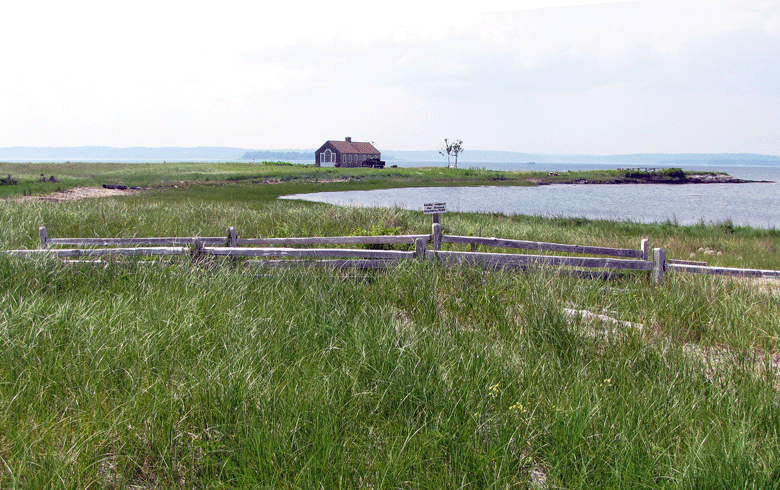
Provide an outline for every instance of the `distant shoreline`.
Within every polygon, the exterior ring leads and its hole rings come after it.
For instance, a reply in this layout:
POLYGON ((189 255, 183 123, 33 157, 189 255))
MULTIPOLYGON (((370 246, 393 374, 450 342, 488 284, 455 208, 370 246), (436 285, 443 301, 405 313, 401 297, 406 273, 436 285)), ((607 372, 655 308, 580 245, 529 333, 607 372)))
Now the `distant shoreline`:
POLYGON ((684 177, 679 178, 662 176, 656 176, 651 173, 647 176, 639 178, 593 178, 589 179, 578 176, 574 176, 570 179, 566 179, 566 175, 555 172, 550 178, 538 177, 529 178, 528 181, 538 185, 567 184, 583 185, 612 184, 672 184, 676 185, 695 184, 732 184, 755 183, 774 183, 771 181, 759 181, 740 179, 729 175, 725 173, 711 173, 713 172, 700 173, 686 172, 684 177))
MULTIPOLYGON (((94 161, 98 162, 131 161, 172 161, 184 162, 197 160, 210 161, 296 160, 314 162, 314 148, 266 149, 251 149, 235 147, 208 146, 196 147, 125 147, 97 146, 51 147, 15 146, 11 147, 0 147, 0 159, 18 162, 47 161, 94 161)), ((459 162, 463 165, 482 165, 489 163, 526 164, 531 161, 537 164, 587 164, 685 166, 696 165, 726 166, 755 165, 780 166, 780 156, 754 153, 642 153, 597 155, 585 154, 525 152, 467 149, 459 162)), ((383 159, 403 166, 409 162, 428 162, 432 165, 443 164, 438 150, 396 150, 385 148, 380 144, 376 147, 381 151, 383 159)))

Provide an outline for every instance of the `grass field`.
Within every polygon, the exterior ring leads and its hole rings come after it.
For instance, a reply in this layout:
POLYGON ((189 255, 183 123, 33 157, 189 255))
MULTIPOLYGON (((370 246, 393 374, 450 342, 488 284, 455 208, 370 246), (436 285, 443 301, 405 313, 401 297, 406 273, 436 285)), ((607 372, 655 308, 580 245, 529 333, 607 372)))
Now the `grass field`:
MULTIPOLYGON (((182 257, 151 265, 142 260, 94 265, 0 256, 0 488, 707 488, 777 488, 780 484, 780 381, 777 362, 780 337, 780 290, 776 284, 697 276, 669 275, 662 285, 654 287, 643 273, 608 281, 584 280, 544 268, 523 274, 448 267, 410 261, 390 270, 362 272, 312 269, 256 270, 228 261, 200 265, 182 257), (628 323, 613 325, 570 312, 585 310, 628 323)), ((0 200, 0 249, 37 247, 37 227, 47 226, 51 236, 220 236, 233 224, 246 237, 355 234, 379 226, 405 233, 429 233, 431 220, 418 212, 395 209, 355 209, 274 199, 277 195, 323 188, 311 168, 258 165, 254 168, 179 168, 174 165, 119 168, 88 163, 28 171, 56 175, 62 187, 103 183, 113 171, 120 182, 153 188, 137 195, 66 202, 0 200)), ((723 225, 683 227, 669 222, 650 225, 578 219, 451 213, 443 217, 444 232, 593 245, 636 248, 641 237, 666 248, 673 259, 694 256, 717 265, 780 269, 780 232, 723 225)), ((335 181, 329 187, 392 185, 351 170, 325 169, 335 181)), ((411 183, 428 185, 425 173, 411 183)), ((24 175, 2 166, 0 174, 24 175)))

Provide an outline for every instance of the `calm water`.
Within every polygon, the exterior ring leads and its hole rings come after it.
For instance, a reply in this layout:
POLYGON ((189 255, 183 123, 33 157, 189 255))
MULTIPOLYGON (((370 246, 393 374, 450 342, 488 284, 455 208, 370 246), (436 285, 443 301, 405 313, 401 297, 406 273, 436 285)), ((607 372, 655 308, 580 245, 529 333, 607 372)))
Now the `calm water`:
MULTIPOLYGON (((448 211, 476 212, 577 217, 645 222, 675 220, 681 224, 714 223, 730 220, 736 225, 746 225, 762 228, 780 228, 780 183, 760 183, 754 184, 650 185, 556 185, 533 187, 434 187, 300 194, 283 197, 350 206, 400 207, 420 211, 425 202, 446 202, 448 211)), ((691 166, 684 169, 723 171, 741 179, 780 181, 780 167, 699 167, 691 166)), ((495 163, 472 165, 476 167, 498 170, 528 170, 555 171, 617 168, 609 165, 541 164, 532 165, 495 163)), ((422 166, 404 162, 402 166, 422 166)))

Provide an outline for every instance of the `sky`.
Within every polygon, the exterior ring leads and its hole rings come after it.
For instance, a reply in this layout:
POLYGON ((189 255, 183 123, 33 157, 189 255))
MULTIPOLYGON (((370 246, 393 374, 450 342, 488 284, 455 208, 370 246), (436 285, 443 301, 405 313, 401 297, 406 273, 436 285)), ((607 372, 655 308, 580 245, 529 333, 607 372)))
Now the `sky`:
POLYGON ((252 149, 312 149, 332 138, 374 142, 379 150, 434 150, 446 139, 461 139, 465 149, 592 154, 662 153, 752 153, 780 155, 780 0, 497 1, 483 0, 462 8, 457 2, 400 0, 377 6, 365 1, 297 2, 215 1, 46 1, 26 0, 3 5, 0 21, 0 146, 112 146, 117 147, 224 146, 252 149))

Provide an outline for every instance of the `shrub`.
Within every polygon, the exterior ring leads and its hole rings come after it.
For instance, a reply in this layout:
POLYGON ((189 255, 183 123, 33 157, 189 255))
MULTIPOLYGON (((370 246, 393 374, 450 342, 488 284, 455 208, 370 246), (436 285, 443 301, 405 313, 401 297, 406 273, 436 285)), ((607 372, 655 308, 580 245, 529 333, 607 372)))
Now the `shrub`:
POLYGON ((685 175, 684 171, 680 168, 666 168, 656 172, 656 176, 657 175, 664 177, 680 179, 684 179, 685 175))

